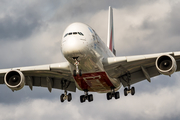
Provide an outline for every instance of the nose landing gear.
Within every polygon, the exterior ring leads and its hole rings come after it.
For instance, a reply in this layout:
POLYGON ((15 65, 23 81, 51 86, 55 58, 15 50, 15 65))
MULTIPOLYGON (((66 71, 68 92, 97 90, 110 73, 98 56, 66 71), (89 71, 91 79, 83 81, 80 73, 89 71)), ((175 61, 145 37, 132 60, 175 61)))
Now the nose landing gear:
POLYGON ((79 58, 77 57, 72 58, 76 61, 75 62, 74 64, 76 68, 77 69, 73 71, 73 76, 77 76, 78 73, 80 77, 81 75, 82 77, 81 69, 78 68, 79 62, 77 59, 79 58))

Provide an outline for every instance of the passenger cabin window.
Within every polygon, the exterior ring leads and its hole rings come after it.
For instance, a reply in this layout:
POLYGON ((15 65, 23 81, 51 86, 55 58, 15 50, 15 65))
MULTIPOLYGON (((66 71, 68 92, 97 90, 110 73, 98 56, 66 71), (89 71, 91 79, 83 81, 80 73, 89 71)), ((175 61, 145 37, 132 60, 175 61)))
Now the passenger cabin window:
POLYGON ((69 35, 78 35, 76 34, 83 36, 84 36, 84 34, 80 32, 72 32, 70 33, 66 33, 64 36, 64 38, 69 35))

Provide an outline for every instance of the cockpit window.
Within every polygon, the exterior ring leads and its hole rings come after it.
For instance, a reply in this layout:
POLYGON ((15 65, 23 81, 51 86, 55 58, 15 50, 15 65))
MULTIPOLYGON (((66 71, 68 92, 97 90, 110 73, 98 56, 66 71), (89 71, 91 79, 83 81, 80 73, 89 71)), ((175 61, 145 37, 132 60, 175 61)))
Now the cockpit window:
POLYGON ((70 32, 72 33, 67 33, 63 36, 65 37, 69 35, 78 35, 76 34, 83 36, 84 36, 84 34, 80 32, 70 32))
POLYGON ((67 35, 66 33, 64 37, 65 37, 69 34, 67 32, 67 35))
POLYGON ((78 34, 84 36, 81 32, 78 32, 78 34))

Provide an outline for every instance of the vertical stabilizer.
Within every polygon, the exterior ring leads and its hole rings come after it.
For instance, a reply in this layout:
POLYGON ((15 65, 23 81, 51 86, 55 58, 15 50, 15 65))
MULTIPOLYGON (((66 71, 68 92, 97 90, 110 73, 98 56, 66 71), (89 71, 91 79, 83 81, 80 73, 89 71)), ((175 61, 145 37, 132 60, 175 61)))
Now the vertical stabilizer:
POLYGON ((113 22, 113 10, 111 6, 109 6, 108 21, 108 30, 107 41, 107 45, 110 50, 115 54, 113 55, 116 55, 116 51, 114 47, 114 37, 113 22))

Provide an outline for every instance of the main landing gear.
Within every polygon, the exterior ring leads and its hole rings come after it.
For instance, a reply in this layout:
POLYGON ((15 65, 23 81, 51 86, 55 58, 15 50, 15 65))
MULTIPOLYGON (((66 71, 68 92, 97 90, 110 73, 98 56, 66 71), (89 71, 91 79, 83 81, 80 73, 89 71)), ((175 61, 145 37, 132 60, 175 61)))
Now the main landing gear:
POLYGON ((124 96, 127 96, 130 92, 132 96, 133 95, 135 94, 135 88, 133 86, 131 89, 129 85, 127 89, 126 87, 124 90, 124 96))
POLYGON ((122 80, 123 80, 127 83, 128 87, 124 89, 124 96, 127 96, 130 92, 132 96, 133 95, 135 94, 135 89, 133 86, 131 89, 130 84, 131 78, 131 74, 132 73, 128 72, 120 78, 122 78, 122 80))
POLYGON ((115 92, 113 88, 112 91, 108 93, 107 94, 107 100, 113 99, 111 98, 114 97, 115 99, 119 99, 120 97, 120 96, 119 92, 115 92))
POLYGON ((85 95, 81 95, 80 98, 80 102, 82 103, 86 101, 87 99, 89 102, 93 101, 93 95, 92 94, 88 95, 88 91, 84 91, 85 95))
POLYGON ((79 74, 79 76, 82 76, 81 69, 78 68, 79 62, 77 59, 79 58, 77 57, 72 58, 76 61, 75 62, 74 64, 76 68, 77 69, 73 71, 73 76, 77 76, 75 75, 79 74))
POLYGON ((70 92, 68 95, 66 89, 64 93, 65 94, 61 94, 60 99, 61 102, 64 102, 66 99, 69 103, 72 99, 72 96, 70 92))

